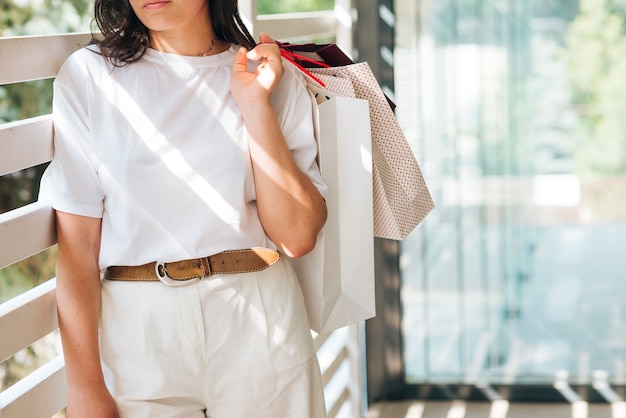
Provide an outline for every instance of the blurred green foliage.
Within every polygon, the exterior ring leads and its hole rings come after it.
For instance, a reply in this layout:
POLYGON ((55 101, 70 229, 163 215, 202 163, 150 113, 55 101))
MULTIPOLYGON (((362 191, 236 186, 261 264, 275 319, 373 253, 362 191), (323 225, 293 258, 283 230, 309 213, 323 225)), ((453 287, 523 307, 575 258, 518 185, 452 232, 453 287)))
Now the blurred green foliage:
POLYGON ((334 7, 334 0, 284 0, 280 1, 272 0, 258 0, 258 6, 259 14, 271 14, 286 13, 303 12, 325 10, 332 10, 334 7))
POLYGON ((611 175, 626 175, 626 107, 623 102, 626 95, 626 39, 624 23, 624 12, 626 5, 624 1, 597 0, 581 0, 579 13, 569 26, 562 57, 567 65, 569 80, 573 93, 572 102, 577 111, 579 123, 578 136, 581 142, 577 149, 576 158, 579 172, 586 174, 611 175))

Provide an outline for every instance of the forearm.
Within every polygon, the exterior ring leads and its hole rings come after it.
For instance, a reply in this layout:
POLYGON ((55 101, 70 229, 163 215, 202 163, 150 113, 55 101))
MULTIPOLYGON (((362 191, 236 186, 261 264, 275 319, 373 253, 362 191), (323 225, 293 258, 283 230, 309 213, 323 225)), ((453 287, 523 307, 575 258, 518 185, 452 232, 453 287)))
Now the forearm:
POLYGON ((78 225, 75 220, 80 218, 66 214, 57 214, 57 227, 59 247, 57 262, 57 309, 67 373, 67 377, 71 396, 73 391, 80 391, 81 388, 103 386, 104 382, 100 361, 98 338, 98 326, 100 311, 100 282, 98 264, 99 242, 99 220, 86 220, 87 227, 78 225))
POLYGON ((287 145, 276 115, 270 102, 270 98, 284 71, 279 49, 273 39, 262 34, 258 45, 250 51, 240 48, 233 62, 231 85, 231 91, 241 110, 250 139, 249 148, 252 161, 259 218, 267 235, 283 252, 293 257, 299 257, 309 252, 314 247, 318 233, 326 221, 326 205, 319 192, 306 175, 302 173, 295 162, 287 145), (259 62, 254 71, 249 72, 247 68, 248 58, 259 62))
POLYGON ((57 293, 58 315, 64 354, 66 365, 67 377, 70 388, 104 383, 100 363, 98 343, 98 318, 100 306, 99 300, 90 282, 96 281, 85 277, 70 277, 64 274, 59 274, 57 280, 57 293))
POLYGON ((241 108, 250 138, 250 151, 253 165, 259 217, 266 232, 272 241, 284 252, 291 256, 297 257, 305 254, 313 248, 318 232, 323 226, 326 219, 326 205, 318 190, 304 173, 297 166, 286 143, 273 108, 269 102, 248 104, 241 108))

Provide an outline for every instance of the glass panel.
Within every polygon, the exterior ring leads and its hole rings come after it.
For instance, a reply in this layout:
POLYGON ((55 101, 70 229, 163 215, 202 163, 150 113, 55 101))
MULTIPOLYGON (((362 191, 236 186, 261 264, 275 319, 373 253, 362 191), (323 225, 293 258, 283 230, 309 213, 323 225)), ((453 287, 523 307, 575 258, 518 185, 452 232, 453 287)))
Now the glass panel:
POLYGON ((594 376, 609 376, 610 381, 624 383, 626 372, 626 310, 624 306, 626 259, 626 211, 622 210, 626 189, 626 56, 624 17, 626 2, 602 0, 561 1, 535 0, 397 0, 396 93, 397 115, 415 151, 436 204, 435 210, 402 244, 404 357, 409 382, 550 383, 565 376, 577 383, 591 382, 594 376))

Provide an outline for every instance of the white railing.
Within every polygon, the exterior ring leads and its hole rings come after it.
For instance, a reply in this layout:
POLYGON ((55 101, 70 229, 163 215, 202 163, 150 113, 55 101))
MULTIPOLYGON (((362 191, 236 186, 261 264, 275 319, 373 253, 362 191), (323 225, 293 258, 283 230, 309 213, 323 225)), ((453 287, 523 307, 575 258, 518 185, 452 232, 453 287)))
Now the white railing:
MULTIPOLYGON (((357 326, 343 329, 329 335, 316 336, 315 342, 322 369, 329 417, 362 417, 361 404, 361 363, 360 330, 357 326)), ((55 296, 55 278, 51 280, 0 305, 0 363, 5 361, 58 329, 55 296)), ((91 38, 88 34, 66 34, 60 35, 0 38, 0 63, 12 63, 0 66, 0 85, 54 77, 67 56, 91 38)), ((68 399, 63 358, 59 355, 7 389, 0 387, 0 415, 4 418, 49 418, 64 408, 68 399)), ((0 215, 0 270, 57 244, 52 208, 36 202, 0 215)), ((350 51, 350 25, 340 23, 342 13, 349 15, 350 9, 302 14, 267 16, 254 16, 248 11, 257 9, 255 0, 242 1, 241 6, 244 17, 255 35, 264 31, 281 40, 315 39, 337 35, 338 41, 343 35, 345 51, 350 51)), ((51 116, 47 115, 0 125, 0 177, 50 161, 53 154, 51 116)))
POLYGON ((267 33, 275 39, 283 41, 309 41, 319 39, 334 38, 336 43, 347 53, 351 56, 353 49, 353 23, 356 19, 355 0, 334 0, 335 10, 314 12, 268 15, 260 15, 256 14, 257 6, 257 0, 238 0, 242 18, 257 40, 260 33, 267 33))
MULTIPOLYGON (((53 279, 0 305, 0 361, 4 361, 58 329, 55 296, 55 283, 53 279)), ((0 62, 12 64, 0 66, 0 85, 54 77, 66 57, 90 38, 84 34, 77 35, 0 38, 0 62)), ((63 360, 59 356, 36 370, 25 378, 0 393, 0 415, 7 418, 28 417, 50 417, 65 407, 67 396, 63 360)), ((57 243, 52 210, 49 206, 36 202, 0 215, 0 269, 43 251, 57 243)), ((51 117, 47 115, 0 125, 0 176, 12 173, 50 161, 53 154, 51 117)))

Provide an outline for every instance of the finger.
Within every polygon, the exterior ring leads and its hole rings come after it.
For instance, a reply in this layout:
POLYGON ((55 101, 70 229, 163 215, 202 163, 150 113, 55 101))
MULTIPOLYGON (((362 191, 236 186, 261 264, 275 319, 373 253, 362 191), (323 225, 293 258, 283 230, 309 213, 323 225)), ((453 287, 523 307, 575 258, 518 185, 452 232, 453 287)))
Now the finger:
POLYGON ((233 61, 233 65, 232 66, 233 72, 247 72, 247 67, 248 57, 247 55, 248 51, 243 47, 238 49, 238 50, 233 61))
POLYGON ((259 39, 260 39, 260 43, 276 43, 276 42, 273 38, 268 35, 264 33, 261 33, 259 39))
POLYGON ((253 49, 248 52, 248 58, 252 60, 259 60, 264 58, 275 61, 280 60, 280 51, 278 47, 275 43, 260 43, 253 49))

